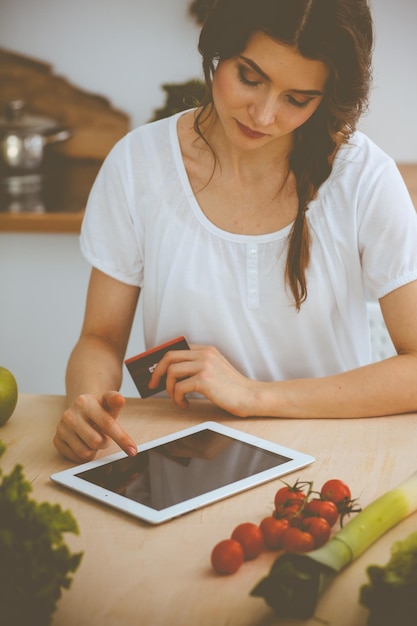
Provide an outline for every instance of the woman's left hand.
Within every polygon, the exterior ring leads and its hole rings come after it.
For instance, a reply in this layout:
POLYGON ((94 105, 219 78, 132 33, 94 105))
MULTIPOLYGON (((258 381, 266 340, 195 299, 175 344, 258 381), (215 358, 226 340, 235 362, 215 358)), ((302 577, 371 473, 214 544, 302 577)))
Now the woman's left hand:
POLYGON ((166 353, 156 367, 152 375, 149 385, 150 389, 157 387, 162 377, 166 374, 166 390, 176 405, 182 408, 188 408, 187 393, 196 392, 202 395, 219 407, 239 417, 245 417, 251 414, 249 410, 250 403, 248 399, 253 398, 256 382, 247 378, 237 371, 214 346, 192 345, 190 350, 173 350, 166 353))

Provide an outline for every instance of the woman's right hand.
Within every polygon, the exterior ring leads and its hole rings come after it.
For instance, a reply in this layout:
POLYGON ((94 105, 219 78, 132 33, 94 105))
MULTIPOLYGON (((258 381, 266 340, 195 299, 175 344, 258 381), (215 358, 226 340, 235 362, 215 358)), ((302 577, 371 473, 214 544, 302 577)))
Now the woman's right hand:
POLYGON ((77 463, 81 463, 93 460, 99 450, 107 448, 113 439, 129 456, 135 456, 137 452, 137 447, 135 443, 122 427, 118 424, 117 419, 125 403, 125 399, 119 392, 111 391, 104 394, 101 399, 91 394, 83 394, 77 397, 75 401, 63 414, 58 424, 54 440, 54 445, 61 454, 77 463))

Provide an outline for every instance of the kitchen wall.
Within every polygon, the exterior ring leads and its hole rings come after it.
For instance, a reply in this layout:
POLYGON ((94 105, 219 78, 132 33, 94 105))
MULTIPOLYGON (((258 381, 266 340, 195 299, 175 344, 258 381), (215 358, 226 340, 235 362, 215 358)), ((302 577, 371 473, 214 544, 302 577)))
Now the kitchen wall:
POLYGON ((163 103, 164 95, 160 85, 167 82, 180 82, 200 75, 200 59, 196 51, 198 28, 192 17, 188 16, 188 0, 70 0, 36 0, 32 3, 25 0, 0 0, 0 46, 29 55, 53 64, 56 73, 61 74, 81 88, 108 97, 115 106, 130 114, 133 127, 151 118, 152 111, 163 103))
MULTIPOLYGON (((0 365, 9 368, 16 377, 20 391, 26 393, 64 393, 65 372, 67 360, 80 332, 84 310, 85 296, 89 278, 90 268, 79 253, 78 236, 73 234, 5 233, 0 233, 0 365)), ((133 328, 127 353, 130 357, 144 349, 140 308, 133 328)), ((127 396, 137 395, 136 389, 126 370, 122 390, 127 396)))
MULTIPOLYGON (((48 0, 0 0, 0 46, 53 64, 56 71, 79 87, 108 97, 113 105, 127 112, 135 126, 148 120, 154 109, 163 105, 164 95, 159 85, 168 82, 180 82, 200 76, 200 60, 195 49, 199 28, 187 14, 189 0, 48 0)), ((64 393, 65 364, 81 327, 89 268, 79 254, 77 235, 27 234, 0 233, 0 364, 10 368, 15 373, 22 393, 64 393)), ((415 112, 417 89, 415 62, 417 55, 417 4, 415 0, 373 0, 377 32, 375 55, 375 82, 370 111, 362 125, 373 139, 400 161, 417 162, 417 119, 415 112)), ((139 313, 135 323, 128 349, 128 356, 139 352, 143 346, 139 313)), ((134 387, 127 376, 122 389, 126 395, 137 395, 134 387)))
MULTIPOLYGON (((168 82, 180 82, 200 76, 200 60, 196 48, 199 27, 188 14, 189 0, 48 0, 0 0, 0 46, 29 55, 53 64, 56 71, 72 81, 80 87, 107 96, 113 104, 130 114, 133 126, 146 122, 165 99, 160 84, 168 82)), ((370 111, 361 127, 398 161, 417 161, 417 117, 414 112, 417 99, 417 82, 415 68, 417 53, 417 0, 371 0, 376 24, 375 79, 370 111)))

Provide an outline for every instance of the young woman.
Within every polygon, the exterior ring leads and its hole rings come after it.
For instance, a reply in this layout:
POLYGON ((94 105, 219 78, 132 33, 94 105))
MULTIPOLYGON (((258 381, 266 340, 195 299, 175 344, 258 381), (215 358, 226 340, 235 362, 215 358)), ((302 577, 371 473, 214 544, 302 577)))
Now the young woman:
POLYGON ((82 251, 93 266, 82 333, 69 361, 67 375, 68 407, 58 425, 54 443, 60 452, 77 462, 89 460, 113 438, 128 454, 135 454, 135 444, 116 419, 125 401, 120 394, 123 360, 140 290, 143 303, 146 347, 155 346, 183 333, 191 344, 191 351, 170 351, 156 367, 150 385, 156 387, 162 375, 167 375, 167 392, 179 407, 188 407, 188 395, 197 392, 238 417, 265 415, 288 418, 377 416, 417 410, 417 218, 407 190, 393 161, 355 127, 367 103, 371 67, 372 23, 366 0, 219 0, 203 25, 200 43, 208 95, 201 107, 136 129, 116 145, 106 160, 91 193, 81 236, 82 251), (389 359, 371 364, 366 296, 378 301, 398 355, 389 359))

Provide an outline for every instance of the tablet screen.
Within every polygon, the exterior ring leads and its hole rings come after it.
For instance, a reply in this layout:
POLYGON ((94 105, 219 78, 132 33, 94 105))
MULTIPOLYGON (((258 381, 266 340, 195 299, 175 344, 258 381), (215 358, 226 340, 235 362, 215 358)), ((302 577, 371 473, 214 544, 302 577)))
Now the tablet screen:
POLYGON ((200 431, 140 452, 134 457, 124 457, 85 471, 81 471, 75 475, 84 480, 119 495, 158 511, 265 471, 279 466, 289 461, 289 457, 228 436, 207 428, 200 431))

